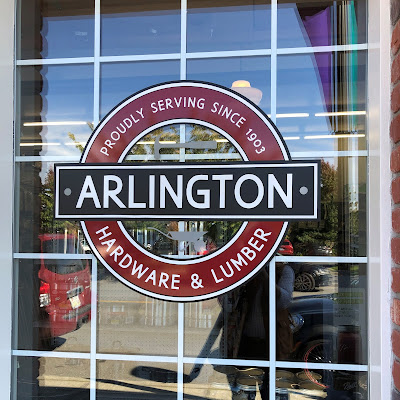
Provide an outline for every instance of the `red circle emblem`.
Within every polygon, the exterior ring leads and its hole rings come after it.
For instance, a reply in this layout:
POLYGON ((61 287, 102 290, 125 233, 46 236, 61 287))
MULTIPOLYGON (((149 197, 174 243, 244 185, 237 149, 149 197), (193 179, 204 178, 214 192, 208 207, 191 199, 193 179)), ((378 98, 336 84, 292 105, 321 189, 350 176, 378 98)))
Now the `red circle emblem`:
MULTIPOLYGON (((290 156, 281 136, 270 120, 260 109, 240 95, 228 89, 209 83, 189 81, 180 81, 161 84, 144 90, 124 100, 105 117, 94 131, 83 152, 80 163, 122 163, 128 152, 137 141, 153 130, 166 125, 192 123, 208 126, 222 134, 235 145, 245 161, 259 161, 290 160, 290 156), (231 113, 220 113, 221 106, 227 106, 231 113), (249 132, 256 134, 256 148, 254 136, 249 141, 249 132)), ((224 247, 205 256, 193 259, 170 259, 152 254, 140 245, 128 234, 120 221, 88 221, 80 221, 87 239, 97 257, 114 276, 130 287, 146 295, 170 301, 194 301, 212 298, 239 286, 259 271, 274 255, 287 230, 287 222, 280 221, 244 222, 238 232, 224 247)))

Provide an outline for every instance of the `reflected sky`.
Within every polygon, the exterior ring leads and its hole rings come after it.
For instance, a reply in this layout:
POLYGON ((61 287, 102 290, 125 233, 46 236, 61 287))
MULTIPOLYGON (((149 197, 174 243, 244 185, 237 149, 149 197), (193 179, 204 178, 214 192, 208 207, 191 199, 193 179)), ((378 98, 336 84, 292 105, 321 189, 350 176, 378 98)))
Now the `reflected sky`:
POLYGON ((76 147, 76 142, 85 143, 92 132, 91 125, 93 121, 93 65, 58 65, 52 66, 21 67, 19 71, 22 95, 20 101, 21 155, 80 155, 80 151, 76 147), (32 123, 40 124, 32 127, 32 123))
POLYGON ((251 4, 241 5, 231 6, 232 2, 217 2, 218 6, 206 8, 204 6, 204 2, 193 0, 188 2, 188 16, 187 23, 188 27, 187 42, 188 52, 208 51, 244 50, 262 48, 270 48, 271 30, 271 17, 270 4, 251 4))
POLYGON ((132 2, 128 3, 123 0, 103 0, 101 3, 101 28, 102 32, 101 41, 101 55, 108 55, 142 54, 163 53, 176 53, 180 52, 180 2, 175 0, 168 2, 153 1, 142 3, 132 2))
MULTIPOLYGON (((365 51, 346 53, 319 53, 315 55, 284 55, 277 58, 277 117, 276 124, 292 152, 311 151, 366 150, 365 131, 365 51), (325 113, 348 111, 362 114, 345 117, 334 118, 325 113), (338 146, 340 135, 356 135, 351 139, 344 139, 349 144, 338 146)), ((80 155, 80 146, 84 146, 92 131, 93 113, 93 65, 59 65, 51 66, 20 67, 22 94, 21 101, 21 155, 80 155), (33 121, 43 126, 30 126, 33 121)), ((144 62, 106 63, 101 66, 100 101, 100 113, 101 119, 121 101, 143 88, 159 83, 179 79, 179 61, 149 61, 144 62)), ((229 88, 235 80, 247 80, 253 88, 261 90, 263 96, 259 105, 265 113, 270 114, 271 74, 269 57, 237 57, 209 59, 187 60, 187 78, 216 83, 229 88)))
POLYGON ((179 61, 151 61, 147 62, 111 63, 102 65, 101 72, 100 102, 101 119, 112 109, 123 100, 127 97, 147 87, 155 84, 179 79, 179 61))
POLYGON ((21 0, 19 19, 17 19, 19 34, 18 49, 19 57, 23 59, 79 57, 86 57, 94 55, 94 2, 91 0, 81 0, 79 3, 75 2, 43 0, 21 0))
POLYGON ((271 88, 270 80, 271 76, 270 67, 270 57, 238 57, 227 59, 220 58, 200 60, 189 60, 187 64, 187 75, 188 79, 192 79, 215 83, 226 87, 231 88, 233 82, 239 80, 245 80, 250 82, 251 86, 262 91, 262 98, 259 105, 265 113, 270 113, 270 96, 271 88))

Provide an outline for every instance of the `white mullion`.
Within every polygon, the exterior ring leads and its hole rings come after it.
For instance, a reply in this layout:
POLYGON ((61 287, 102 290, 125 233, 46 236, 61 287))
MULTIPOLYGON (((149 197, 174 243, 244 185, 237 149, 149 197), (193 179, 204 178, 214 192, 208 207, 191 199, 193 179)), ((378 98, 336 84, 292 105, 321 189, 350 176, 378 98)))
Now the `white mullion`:
POLYGON ((76 64, 80 64, 93 63, 94 61, 94 57, 79 57, 75 58, 66 58, 44 59, 39 59, 17 60, 15 65, 19 66, 23 66, 46 65, 57 65, 76 64))
MULTIPOLYGON (((276 308, 275 306, 276 302, 275 271, 276 263, 274 257, 269 264, 269 347, 269 358, 270 362, 269 371, 269 399, 275 399, 276 393, 275 385, 276 387, 276 308)), ((272 0, 271 3, 271 92, 270 94, 271 98, 270 102, 271 108, 271 120, 276 124, 277 102, 277 22, 277 0, 272 0)))
POLYGON ((271 56, 271 49, 260 49, 258 50, 243 50, 221 51, 199 52, 187 53, 186 57, 189 59, 197 59, 218 58, 226 58, 241 57, 264 56, 271 56))
POLYGON ((14 356, 33 357, 42 358, 40 357, 49 358, 62 358, 83 359, 90 359, 90 353, 65 352, 57 351, 59 352, 44 351, 22 350, 13 350, 11 354, 14 356))
POLYGON ((269 328, 269 358, 270 362, 269 371, 269 391, 270 399, 275 399, 276 369, 276 306, 276 286, 275 282, 276 270, 275 272, 276 264, 274 257, 269 264, 269 328))
POLYGON ((90 400, 96 400, 96 371, 97 367, 96 363, 97 341, 97 300, 98 296, 97 283, 97 276, 98 266, 96 257, 92 255, 91 266, 91 307, 91 322, 90 329, 91 327, 90 358, 90 400))
POLYGON ((276 262, 296 262, 319 263, 325 264, 332 263, 343 263, 362 264, 366 264, 368 261, 368 257, 343 257, 337 256, 339 257, 333 256, 288 256, 276 255, 276 262))
POLYGON ((184 376, 184 303, 178 303, 178 348, 177 371, 177 400, 183 400, 184 388, 183 384, 184 382, 183 378, 184 376))
MULTIPOLYGON (((184 353, 184 303, 178 303, 178 349, 177 372, 177 400, 183 400, 184 396, 184 363, 183 359, 184 353)), ((180 79, 185 81, 187 74, 186 58, 187 46, 187 0, 181 0, 181 35, 180 58, 180 79)), ((186 139, 186 124, 180 124, 180 143, 185 143, 186 139)), ((179 162, 185 162, 185 155, 186 151, 185 148, 181 148, 179 154, 179 162)), ((185 229, 185 221, 179 221, 178 224, 180 231, 185 229)), ((181 250, 179 250, 179 254, 181 255, 181 250)), ((180 242, 179 247, 183 244, 180 242)))
POLYGON ((259 360, 248 360, 240 359, 206 358, 184 357, 183 358, 184 363, 193 364, 208 365, 213 365, 236 366, 244 366, 248 367, 250 363, 252 367, 263 367, 267 368, 271 365, 269 361, 259 360))
POLYGON ((101 43, 100 28, 101 24, 100 15, 101 11, 100 6, 100 0, 95 0, 95 8, 94 41, 94 85, 93 108, 93 123, 95 127, 99 121, 100 111, 100 47, 101 43))
POLYGON ((322 363, 312 362, 299 362, 281 361, 277 361, 275 366, 279 368, 292 369, 300 369, 324 370, 346 371, 365 372, 369 371, 368 365, 346 364, 322 363))
MULTIPOLYGON (((308 47, 290 48, 276 48, 277 54, 282 55, 309 54, 329 52, 360 51, 359 50, 368 50, 368 45, 364 42, 363 44, 339 45, 308 47)), ((242 50, 186 53, 186 59, 223 58, 241 57, 264 56, 268 56, 272 54, 272 49, 258 49, 254 50, 242 50)), ((168 60, 178 60, 182 57, 180 53, 169 53, 167 54, 150 54, 136 55, 114 56, 99 56, 100 63, 122 62, 143 61, 168 60)), ((81 64, 93 63, 96 57, 77 57, 75 58, 32 59, 16 60, 16 66, 52 65, 81 64)))
MULTIPOLYGON (((291 152, 292 159, 308 159, 313 158, 317 159, 339 157, 367 157, 368 153, 367 150, 361 150, 359 151, 323 151, 291 152)), ((55 162, 74 163, 79 162, 79 157, 69 156, 17 156, 15 160, 16 163, 31 162, 55 162)), ((185 160, 197 160, 202 159, 206 160, 211 159, 237 159, 241 158, 239 153, 224 153, 220 154, 185 154, 185 160)), ((128 160, 134 160, 151 161, 155 160, 153 155, 130 155, 125 158, 128 160)), ((175 154, 165 154, 161 156, 161 160, 179 160, 179 155, 175 154)))
POLYGON ((271 88, 270 99, 271 108, 270 112, 271 116, 271 120, 276 124, 276 119, 277 103, 276 99, 277 93, 277 0, 272 0, 271 3, 271 83, 271 88))
POLYGON ((87 260, 91 260, 93 256, 94 255, 88 254, 65 253, 14 253, 13 256, 14 259, 58 259, 62 260, 73 259, 83 260, 83 259, 87 260))
POLYGON ((97 353, 96 358, 97 360, 118 361, 142 362, 155 363, 172 363, 176 364, 178 359, 177 357, 164 356, 142 355, 117 354, 109 354, 97 353))
POLYGON ((176 60, 180 60, 180 53, 172 53, 168 54, 152 54, 136 55, 114 56, 100 56, 100 63, 124 62, 143 61, 176 60))
POLYGON ((288 48, 282 48, 276 50, 279 55, 310 54, 316 53, 337 52, 351 51, 364 50, 368 50, 368 44, 354 44, 352 45, 342 45, 320 46, 310 47, 288 48))

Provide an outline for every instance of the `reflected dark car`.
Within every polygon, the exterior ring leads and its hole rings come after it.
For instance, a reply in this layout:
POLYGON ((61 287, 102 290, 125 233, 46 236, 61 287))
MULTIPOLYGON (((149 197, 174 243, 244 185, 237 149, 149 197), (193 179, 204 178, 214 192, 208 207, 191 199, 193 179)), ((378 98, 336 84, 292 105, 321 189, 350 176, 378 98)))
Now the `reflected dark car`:
POLYGON ((294 290, 304 292, 308 292, 313 291, 318 288, 331 285, 332 281, 332 276, 327 267, 319 265, 314 264, 300 263, 294 263, 290 265, 295 273, 294 290))
MULTIPOLYGON (((312 370, 320 373, 318 385, 326 391, 326 399, 361 400, 368 398, 368 390, 365 373, 346 371, 318 370, 317 366, 311 363, 334 363, 341 362, 340 359, 355 355, 354 351, 348 352, 345 346, 337 345, 340 341, 340 330, 335 319, 335 306, 336 294, 328 295, 313 295, 294 298, 289 308, 295 322, 299 323, 294 332, 294 350, 290 357, 291 361, 310 362, 313 366, 312 370), (347 389, 354 388, 354 392, 347 389)), ((347 335, 347 341, 352 337, 351 348, 359 346, 361 341, 360 333, 347 335)), ((346 360, 352 364, 358 364, 360 359, 346 360)), ((346 328, 355 328, 350 325, 346 328)), ((305 372, 305 369, 298 372, 305 372)))
POLYGON ((333 343, 335 342, 337 331, 334 325, 334 302, 331 296, 303 296, 294 298, 289 308, 290 313, 295 317, 301 316, 301 326, 299 326, 294 335, 295 351, 293 356, 297 360, 316 362, 332 362, 333 358, 333 343))
MULTIPOLYGON (((40 267, 38 275, 40 281, 39 296, 39 305, 41 312, 41 320, 40 324, 41 339, 44 340, 59 336, 75 330, 83 323, 90 319, 91 299, 91 274, 88 260, 76 259, 49 259, 42 257, 40 263, 40 267)), ((55 234, 44 234, 39 236, 42 254, 51 253, 68 253, 83 254, 84 252, 80 242, 73 235, 55 234)))

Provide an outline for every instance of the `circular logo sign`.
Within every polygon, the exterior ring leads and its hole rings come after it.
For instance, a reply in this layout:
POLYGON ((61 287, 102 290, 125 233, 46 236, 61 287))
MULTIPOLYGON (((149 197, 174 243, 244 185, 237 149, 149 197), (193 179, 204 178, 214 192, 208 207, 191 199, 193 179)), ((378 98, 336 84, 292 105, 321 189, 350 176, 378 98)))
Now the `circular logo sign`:
MULTIPOLYGON (((132 147, 146 135, 158 129, 175 124, 196 124, 216 131, 232 144, 245 162, 273 161, 278 164, 291 159, 281 135, 271 121, 258 107, 236 92, 213 84, 193 81, 167 82, 148 88, 126 99, 111 111, 100 123, 89 140, 81 158, 80 165, 101 164, 104 168, 108 165, 130 165, 124 162, 132 147)), ((113 275, 128 286, 144 294, 161 299, 181 302, 202 300, 217 296, 239 286, 253 276, 274 256, 287 228, 287 222, 280 220, 244 221, 224 245, 201 256, 191 258, 177 255, 173 257, 158 255, 139 243, 130 235, 121 219, 110 216, 101 220, 84 219, 81 224, 89 244, 98 258, 113 275)), ((250 208, 257 199, 246 200, 245 195, 241 194, 245 188, 244 183, 247 175, 235 186, 235 195, 244 208, 250 208)), ((116 178, 110 187, 106 196, 122 207, 127 208, 116 196, 119 182, 116 178)), ((89 198, 96 205, 101 202, 92 192, 93 181, 85 181, 84 197, 89 198)), ((135 202, 150 215, 155 204, 135 202)), ((188 237, 177 228, 172 237, 178 241, 188 237)), ((160 158, 159 149, 160 142, 156 139, 154 143, 154 159, 160 158)), ((160 163, 158 167, 170 165, 185 171, 185 164, 169 163, 160 163)), ((222 191, 223 182, 229 180, 227 173, 216 178, 222 191)), ((180 151, 188 146, 181 144, 170 145, 180 151)), ((257 177, 250 184, 256 187, 260 184, 257 177)), ((193 212, 192 220, 202 219, 193 212)), ((167 190, 163 190, 173 195, 173 188, 167 190)), ((195 206, 199 202, 191 195, 195 206)), ((223 203, 223 209, 229 208, 229 204, 223 203)), ((204 148, 200 141, 197 148, 204 148)), ((79 205, 82 209, 82 201, 78 200, 79 205)), ((229 194, 224 201, 229 202, 229 194)))

